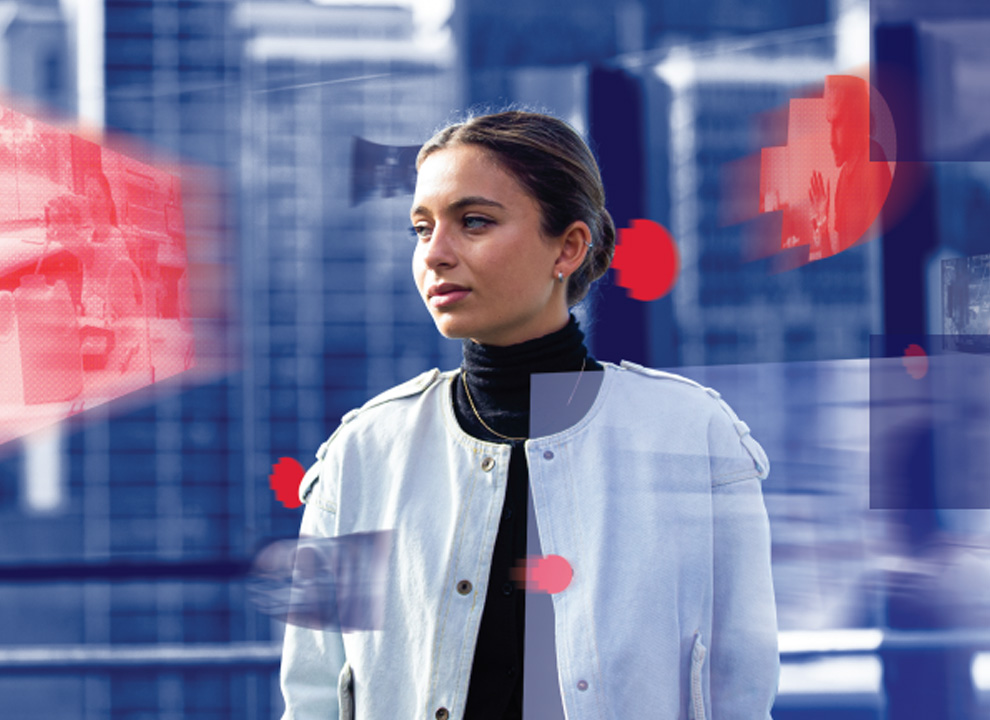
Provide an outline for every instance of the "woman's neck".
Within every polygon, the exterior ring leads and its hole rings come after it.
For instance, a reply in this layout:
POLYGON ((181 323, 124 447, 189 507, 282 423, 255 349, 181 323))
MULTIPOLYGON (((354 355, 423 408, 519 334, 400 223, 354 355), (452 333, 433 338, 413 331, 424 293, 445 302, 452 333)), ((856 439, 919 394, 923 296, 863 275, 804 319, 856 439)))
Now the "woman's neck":
POLYGON ((464 340, 462 370, 463 375, 458 381, 454 395, 455 410, 462 427, 473 436, 489 440, 505 440, 485 429, 485 425, 503 435, 513 437, 527 437, 529 433, 530 397, 530 380, 533 373, 574 372, 600 370, 601 366, 588 355, 583 335, 572 315, 564 328, 539 338, 508 346, 491 346, 464 340))
POLYGON ((545 316, 541 314, 533 319, 524 327, 516 327, 499 333, 497 332, 486 339, 471 338, 470 340, 473 344, 491 347, 515 347, 533 340, 538 340, 552 335, 568 326, 573 318, 563 307, 561 302, 560 313, 555 313, 545 316))

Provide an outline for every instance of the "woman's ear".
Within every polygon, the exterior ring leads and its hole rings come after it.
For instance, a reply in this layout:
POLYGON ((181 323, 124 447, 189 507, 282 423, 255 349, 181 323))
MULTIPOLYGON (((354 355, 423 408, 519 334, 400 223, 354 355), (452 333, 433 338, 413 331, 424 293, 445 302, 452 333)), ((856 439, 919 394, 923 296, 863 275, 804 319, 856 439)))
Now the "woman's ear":
POLYGON ((558 242, 562 242, 561 249, 554 267, 554 273, 561 272, 568 277, 580 268, 592 242, 590 229, 584 221, 578 220, 570 224, 558 238, 558 242))

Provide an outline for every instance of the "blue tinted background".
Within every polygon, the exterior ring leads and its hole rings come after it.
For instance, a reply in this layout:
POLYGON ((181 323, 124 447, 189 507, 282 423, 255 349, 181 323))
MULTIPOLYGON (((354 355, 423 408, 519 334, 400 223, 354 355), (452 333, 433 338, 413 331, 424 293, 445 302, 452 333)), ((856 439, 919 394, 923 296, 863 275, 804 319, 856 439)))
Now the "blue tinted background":
MULTIPOLYGON (((921 673, 934 704, 918 717, 962 717, 982 706, 987 674, 969 651, 944 651, 927 665, 875 651, 874 634, 838 635, 834 630, 894 629, 910 647, 960 624, 981 626, 986 603, 974 590, 962 611, 933 588, 947 577, 984 573, 983 516, 907 517, 868 509, 870 335, 942 333, 941 260, 990 252, 990 173, 976 162, 916 165, 909 212, 886 220, 883 237, 821 262, 774 274, 769 261, 743 262, 746 242, 780 231, 771 217, 730 224, 755 189, 726 182, 727 165, 784 140, 766 113, 819 88, 825 76, 868 61, 870 42, 906 62, 905 134, 919 159, 944 160, 946 129, 962 127, 976 154, 985 117, 967 74, 957 83, 938 82, 950 64, 981 68, 947 5, 937 26, 911 2, 871 7, 857 1, 701 0, 457 1, 445 25, 434 25, 405 5, 321 5, 299 1, 108 0, 103 6, 103 99, 106 127, 217 173, 209 198, 186 193, 187 239, 206 238, 233 280, 223 290, 233 315, 213 335, 237 368, 208 383, 187 381, 156 388, 137 408, 113 404, 68 421, 57 433, 0 447, 0 700, 5 718, 274 718, 282 712, 276 677, 281 626, 249 604, 244 572, 254 553, 268 541, 295 536, 302 510, 283 509, 267 486, 270 467, 282 455, 308 463, 344 413, 377 392, 433 366, 456 367, 461 347, 438 336, 411 282, 408 177, 395 168, 438 127, 468 106, 496 109, 513 102, 558 114, 585 134, 600 159, 611 211, 619 227, 645 217, 667 226, 679 244, 683 270, 672 294, 653 303, 632 302, 608 275, 578 312, 596 358, 676 369, 719 389, 766 447, 774 466, 764 489, 774 534, 774 560, 784 661, 776 718, 877 717, 910 717, 912 672, 921 673), (356 137, 384 148, 357 153, 356 137)), ((0 36, 0 81, 10 94, 73 120, 79 108, 77 21, 70 2, 20 0, 0 36)))

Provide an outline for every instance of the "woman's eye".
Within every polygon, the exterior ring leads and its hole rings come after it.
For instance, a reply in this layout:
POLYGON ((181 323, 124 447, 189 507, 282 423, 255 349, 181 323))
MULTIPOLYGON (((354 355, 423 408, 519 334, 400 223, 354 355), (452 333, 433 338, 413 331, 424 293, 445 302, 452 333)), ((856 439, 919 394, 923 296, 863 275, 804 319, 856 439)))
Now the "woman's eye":
POLYGON ((426 224, 410 226, 409 231, 414 239, 428 239, 432 233, 432 229, 426 224))
POLYGON ((481 229, 489 225, 493 222, 486 218, 478 216, 469 216, 464 218, 463 222, 466 229, 472 230, 473 229, 481 229))

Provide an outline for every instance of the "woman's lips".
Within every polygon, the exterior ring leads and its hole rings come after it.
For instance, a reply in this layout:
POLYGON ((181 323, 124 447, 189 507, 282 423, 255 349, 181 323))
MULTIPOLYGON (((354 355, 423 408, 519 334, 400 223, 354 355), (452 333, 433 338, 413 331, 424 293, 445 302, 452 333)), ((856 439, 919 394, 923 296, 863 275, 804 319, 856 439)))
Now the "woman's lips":
POLYGON ((435 294, 430 297, 429 302, 431 307, 436 308, 445 307, 451 304, 458 302, 469 294, 470 290, 464 289, 459 290, 453 290, 442 293, 435 294))

